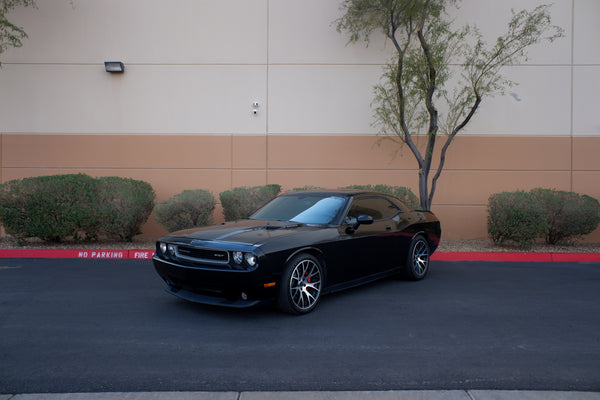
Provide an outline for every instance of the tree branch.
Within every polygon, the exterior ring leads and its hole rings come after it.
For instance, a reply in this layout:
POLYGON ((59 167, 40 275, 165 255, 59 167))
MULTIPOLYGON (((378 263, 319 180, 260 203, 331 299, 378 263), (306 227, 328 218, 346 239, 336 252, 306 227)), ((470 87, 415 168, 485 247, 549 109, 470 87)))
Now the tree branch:
POLYGON ((440 158, 440 162, 437 169, 436 173, 432 179, 432 183, 431 190, 429 196, 429 203, 431 204, 436 189, 437 183, 445 164, 446 154, 449 147, 456 135, 468 124, 471 119, 475 114, 482 100, 480 95, 476 89, 474 89, 475 95, 475 101, 470 110, 469 113, 461 123, 455 127, 448 137, 441 151, 440 158))

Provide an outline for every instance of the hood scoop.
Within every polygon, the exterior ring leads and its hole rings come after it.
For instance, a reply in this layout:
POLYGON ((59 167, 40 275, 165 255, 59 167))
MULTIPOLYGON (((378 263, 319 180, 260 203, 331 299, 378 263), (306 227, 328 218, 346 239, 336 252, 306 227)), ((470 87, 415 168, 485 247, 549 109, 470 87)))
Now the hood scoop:
POLYGON ((236 230, 225 234, 221 236, 216 238, 218 240, 222 240, 227 238, 231 236, 242 234, 248 232, 262 230, 271 231, 283 229, 296 228, 301 224, 293 223, 294 224, 284 225, 280 224, 272 225, 269 224, 256 226, 244 229, 236 230))
POLYGON ((283 225, 266 225, 259 228, 258 229, 272 230, 285 229, 296 228, 300 226, 302 224, 296 223, 289 223, 291 224, 283 225))

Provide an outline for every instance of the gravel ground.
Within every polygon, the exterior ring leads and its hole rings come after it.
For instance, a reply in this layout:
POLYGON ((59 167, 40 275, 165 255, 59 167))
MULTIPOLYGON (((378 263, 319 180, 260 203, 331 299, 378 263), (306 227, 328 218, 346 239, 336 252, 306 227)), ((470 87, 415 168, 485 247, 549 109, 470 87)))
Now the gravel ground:
MULTIPOLYGON (((536 252, 589 253, 600 253, 600 243, 582 242, 578 242, 568 246, 552 246, 541 243, 536 244, 530 249, 523 250, 517 247, 509 246, 495 246, 488 240, 442 240, 442 241, 437 251, 450 252, 513 252, 517 251, 536 252)), ((5 249, 17 248, 34 249, 155 249, 155 239, 149 238, 136 238, 130 243, 111 240, 102 240, 95 242, 76 242, 48 243, 38 240, 29 240, 25 246, 19 246, 10 239, 3 236, 0 240, 0 248, 5 249)))

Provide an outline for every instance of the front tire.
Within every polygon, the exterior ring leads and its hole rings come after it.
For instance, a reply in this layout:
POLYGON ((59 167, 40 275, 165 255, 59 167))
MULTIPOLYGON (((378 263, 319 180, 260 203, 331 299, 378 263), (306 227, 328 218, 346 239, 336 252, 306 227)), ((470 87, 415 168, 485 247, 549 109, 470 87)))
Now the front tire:
POLYGON ((279 294, 277 302, 278 307, 283 311, 292 314, 304 314, 310 312, 315 308, 319 301, 321 294, 323 282, 323 270, 318 260, 313 256, 309 254, 299 254, 287 263, 281 282, 279 289, 279 294))
POLYGON ((430 247, 428 241, 421 235, 416 235, 411 242, 406 263, 406 275, 411 280, 417 281, 425 278, 429 270, 430 247))

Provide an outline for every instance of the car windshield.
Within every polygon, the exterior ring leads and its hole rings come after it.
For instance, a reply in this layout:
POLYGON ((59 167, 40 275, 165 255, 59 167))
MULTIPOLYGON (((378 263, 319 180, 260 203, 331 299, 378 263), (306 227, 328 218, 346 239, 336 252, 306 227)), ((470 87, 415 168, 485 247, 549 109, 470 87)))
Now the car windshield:
POLYGON ((346 198, 342 196, 319 194, 305 194, 285 195, 276 198, 250 216, 250 219, 259 220, 265 220, 288 221, 312 224, 331 224, 341 213, 346 203, 346 198))

